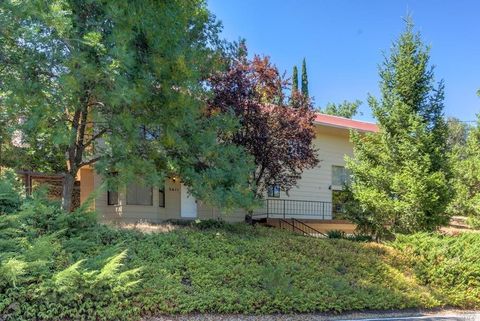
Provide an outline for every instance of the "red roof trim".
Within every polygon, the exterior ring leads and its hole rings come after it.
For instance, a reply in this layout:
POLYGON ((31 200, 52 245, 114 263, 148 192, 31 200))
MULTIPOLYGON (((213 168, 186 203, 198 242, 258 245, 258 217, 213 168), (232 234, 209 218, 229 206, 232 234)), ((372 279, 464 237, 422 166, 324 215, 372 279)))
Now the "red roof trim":
POLYGON ((379 128, 377 124, 369 122, 362 121, 350 119, 342 117, 329 115, 320 113, 316 113, 315 123, 327 126, 340 128, 353 129, 366 132, 378 132, 379 128))

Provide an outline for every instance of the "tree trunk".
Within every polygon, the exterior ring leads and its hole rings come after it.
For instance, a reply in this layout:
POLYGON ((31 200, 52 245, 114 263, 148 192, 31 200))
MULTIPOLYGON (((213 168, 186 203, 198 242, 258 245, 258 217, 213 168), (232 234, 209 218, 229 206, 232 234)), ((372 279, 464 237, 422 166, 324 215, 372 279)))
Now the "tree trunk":
POLYGON ((74 190, 75 178, 76 175, 71 173, 72 172, 67 172, 65 175, 63 182, 62 189, 62 209, 68 212, 70 212, 72 208, 73 190, 74 190))

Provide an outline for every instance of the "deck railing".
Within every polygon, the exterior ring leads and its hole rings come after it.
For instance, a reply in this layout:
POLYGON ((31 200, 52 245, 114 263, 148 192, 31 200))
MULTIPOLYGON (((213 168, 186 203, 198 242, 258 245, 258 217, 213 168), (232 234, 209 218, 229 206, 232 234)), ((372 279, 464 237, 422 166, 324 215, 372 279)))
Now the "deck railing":
POLYGON ((269 218, 281 218, 285 219, 289 218, 308 219, 315 219, 328 220, 332 219, 332 203, 330 202, 317 201, 299 200, 277 199, 266 199, 264 202, 263 207, 255 212, 255 216, 259 217, 261 216, 269 218))

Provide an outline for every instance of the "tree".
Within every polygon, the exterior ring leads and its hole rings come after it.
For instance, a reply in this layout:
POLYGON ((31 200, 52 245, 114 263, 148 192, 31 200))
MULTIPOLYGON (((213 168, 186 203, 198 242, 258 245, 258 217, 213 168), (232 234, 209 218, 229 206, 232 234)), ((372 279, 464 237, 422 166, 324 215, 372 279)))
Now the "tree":
POLYGON ((447 129, 443 116, 443 82, 435 84, 433 67, 429 66, 429 49, 424 46, 418 33, 413 33, 413 23, 408 18, 405 31, 395 43, 380 69, 381 84, 381 101, 369 96, 369 103, 378 122, 380 133, 363 135, 353 132, 354 156, 346 161, 352 173, 353 181, 351 188, 352 200, 348 206, 351 219, 358 223, 360 228, 379 237, 385 237, 393 232, 408 233, 418 231, 428 231, 448 222, 449 217, 446 211, 451 195, 451 189, 448 183, 450 175, 447 153, 447 129))
POLYGON ((352 118, 359 113, 358 108, 359 110, 359 107, 362 103, 362 101, 358 100, 351 102, 345 100, 345 101, 339 104, 332 103, 328 103, 326 107, 323 109, 319 108, 319 112, 330 115, 338 116, 348 118, 352 118))
POLYGON ((277 97, 284 97, 281 88, 286 87, 286 82, 281 78, 276 67, 271 64, 269 58, 256 56, 251 61, 246 58, 246 54, 241 54, 232 58, 229 68, 224 72, 215 74, 210 80, 213 96, 209 103, 210 114, 223 113, 233 113, 240 123, 240 128, 233 136, 221 138, 244 148, 253 158, 255 166, 250 175, 249 185, 256 199, 263 198, 268 187, 275 184, 286 191, 290 190, 301 176, 303 170, 315 167, 318 163, 316 151, 312 143, 315 136, 313 123, 315 114, 308 98, 298 99, 298 107, 280 104, 284 100, 277 97))
POLYGON ((452 181, 455 192, 455 196, 449 206, 449 212, 454 215, 468 216, 476 222, 480 222, 480 115, 477 115, 477 123, 475 127, 471 128, 466 139, 463 144, 458 144, 453 147, 452 156, 452 165, 454 177, 452 181))
POLYGON ((308 79, 307 72, 306 61, 304 57, 302 64, 302 72, 301 81, 302 79, 301 86, 301 90, 302 94, 306 97, 309 97, 308 83, 308 79))
POLYGON ((292 87, 291 89, 292 95, 297 92, 298 92, 298 71, 297 66, 295 66, 293 67, 292 80, 292 87))
POLYGON ((447 122, 448 134, 447 143, 449 151, 453 151, 466 144, 467 139, 470 126, 466 123, 461 121, 457 118, 453 117, 448 117, 447 122))
POLYGON ((242 151, 215 141, 220 132, 225 134, 234 129, 234 123, 225 117, 202 119, 205 90, 204 80, 217 66, 217 55, 219 26, 202 0, 184 1, 65 1, 55 0, 47 2, 38 0, 25 2, 7 0, 0 3, 0 71, 2 104, 10 114, 24 121, 18 122, 29 153, 40 156, 31 159, 42 162, 42 156, 50 153, 62 155, 65 171, 62 200, 63 209, 70 210, 74 180, 81 166, 94 166, 103 174, 117 172, 124 178, 140 177, 152 184, 162 182, 166 175, 177 174, 191 185, 194 194, 231 204, 238 186, 238 197, 244 196, 241 182, 247 171, 233 167, 233 160, 247 158, 242 151))

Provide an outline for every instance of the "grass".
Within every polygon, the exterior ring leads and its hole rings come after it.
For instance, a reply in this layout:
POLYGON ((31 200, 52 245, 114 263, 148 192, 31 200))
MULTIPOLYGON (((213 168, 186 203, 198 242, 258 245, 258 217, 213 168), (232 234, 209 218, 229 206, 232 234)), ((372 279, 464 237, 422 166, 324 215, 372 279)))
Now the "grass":
POLYGON ((53 205, 36 202, 26 206, 20 213, 0 217, 0 313, 13 320, 46 319, 125 320, 147 315, 200 312, 219 313, 255 313, 336 312, 371 309, 431 308, 445 305, 469 308, 480 308, 480 235, 467 233, 459 237, 451 237, 423 234, 399 238, 390 244, 363 243, 340 239, 322 239, 310 238, 275 229, 235 224, 204 222, 191 227, 173 228, 161 233, 145 233, 135 230, 117 229, 97 224, 88 213, 64 214, 53 205))

